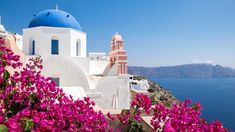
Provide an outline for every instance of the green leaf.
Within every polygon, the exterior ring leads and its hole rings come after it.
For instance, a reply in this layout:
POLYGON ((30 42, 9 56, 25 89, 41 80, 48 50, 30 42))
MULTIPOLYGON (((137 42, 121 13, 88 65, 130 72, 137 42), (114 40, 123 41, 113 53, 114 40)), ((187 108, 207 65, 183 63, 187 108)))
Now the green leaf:
POLYGON ((6 60, 4 60, 3 59, 2 64, 5 68, 7 65, 7 64, 6 60))
POLYGON ((8 118, 12 117, 13 113, 13 112, 10 111, 6 113, 6 115, 8 118))
POLYGON ((12 113, 15 114, 20 110, 21 104, 17 102, 13 103, 10 107, 10 111, 14 112, 12 113))
POLYGON ((25 132, 30 132, 34 127, 34 123, 32 119, 26 118, 22 118, 21 121, 21 126, 23 127, 24 131, 25 132))
POLYGON ((0 90, 4 90, 8 84, 9 83, 10 73, 8 71, 4 71, 3 77, 3 81, 4 82, 0 83, 0 90))
POLYGON ((40 100, 36 97, 38 96, 34 93, 30 93, 28 97, 29 101, 30 99, 31 104, 35 104, 40 102, 40 100))
POLYGON ((32 84, 32 79, 30 77, 26 77, 26 79, 28 82, 28 84, 26 85, 31 86, 32 84))
POLYGON ((11 83, 14 88, 16 86, 16 82, 11 80, 11 83))
POLYGON ((0 84, 0 90, 4 90, 5 89, 7 85, 7 81, 5 80, 1 83, 0 84))
POLYGON ((4 125, 2 124, 0 124, 0 132, 8 132, 8 128, 4 125))
POLYGON ((8 80, 10 77, 10 73, 6 70, 4 73, 3 78, 4 76, 4 80, 8 80))

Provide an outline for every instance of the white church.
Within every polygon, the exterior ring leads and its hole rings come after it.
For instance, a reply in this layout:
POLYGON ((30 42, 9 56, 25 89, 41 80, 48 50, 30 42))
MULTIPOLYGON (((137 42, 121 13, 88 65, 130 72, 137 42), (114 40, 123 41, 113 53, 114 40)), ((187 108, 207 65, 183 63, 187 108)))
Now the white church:
MULTIPOLYGON (((57 86, 63 88, 64 92, 69 95, 69 94, 73 95, 75 99, 87 96, 94 100, 97 105, 104 109, 124 109, 129 108, 130 100, 129 77, 127 65, 128 64, 126 51, 124 49, 124 42, 121 36, 116 33, 111 39, 111 45, 109 54, 101 53, 87 53, 86 32, 83 32, 81 27, 77 20, 70 14, 64 11, 57 9, 51 9, 42 11, 35 15, 34 15, 27 28, 23 29, 23 42, 17 42, 18 47, 23 50, 26 60, 32 57, 40 56, 43 60, 43 69, 42 73, 44 76, 51 77, 56 82, 57 86)), ((16 36, 17 39, 22 37, 16 36)))

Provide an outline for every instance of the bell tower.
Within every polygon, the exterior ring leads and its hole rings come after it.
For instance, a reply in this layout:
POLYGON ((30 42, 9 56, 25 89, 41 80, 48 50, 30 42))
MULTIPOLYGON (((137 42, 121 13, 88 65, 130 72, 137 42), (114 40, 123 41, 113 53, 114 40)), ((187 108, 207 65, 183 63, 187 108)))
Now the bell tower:
POLYGON ((117 74, 119 75, 124 74, 128 74, 128 64, 126 51, 124 49, 124 42, 122 38, 122 36, 117 33, 114 35, 113 35, 111 43, 111 52, 109 54, 109 60, 110 70, 116 63, 117 65, 117 74))

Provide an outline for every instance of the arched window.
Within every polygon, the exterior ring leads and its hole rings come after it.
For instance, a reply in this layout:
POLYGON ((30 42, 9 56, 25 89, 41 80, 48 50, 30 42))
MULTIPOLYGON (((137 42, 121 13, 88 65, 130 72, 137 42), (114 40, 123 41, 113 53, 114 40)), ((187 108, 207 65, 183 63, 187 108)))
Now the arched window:
POLYGON ((36 46, 35 40, 32 40, 29 47, 29 55, 35 55, 35 44, 36 46))
POLYGON ((76 56, 81 56, 81 41, 78 39, 76 42, 76 56))
POLYGON ((52 39, 51 42, 51 54, 59 54, 59 40, 57 39, 52 39))

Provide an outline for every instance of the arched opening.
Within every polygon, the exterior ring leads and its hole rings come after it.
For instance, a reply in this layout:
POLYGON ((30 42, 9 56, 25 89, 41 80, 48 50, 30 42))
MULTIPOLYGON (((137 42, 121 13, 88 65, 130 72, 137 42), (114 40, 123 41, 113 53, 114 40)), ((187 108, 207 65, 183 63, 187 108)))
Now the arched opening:
POLYGON ((76 56, 81 56, 81 40, 79 38, 76 42, 76 56))

